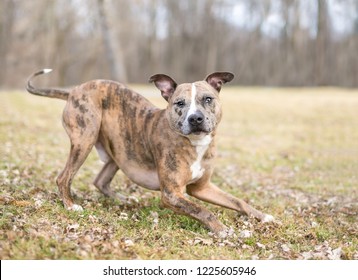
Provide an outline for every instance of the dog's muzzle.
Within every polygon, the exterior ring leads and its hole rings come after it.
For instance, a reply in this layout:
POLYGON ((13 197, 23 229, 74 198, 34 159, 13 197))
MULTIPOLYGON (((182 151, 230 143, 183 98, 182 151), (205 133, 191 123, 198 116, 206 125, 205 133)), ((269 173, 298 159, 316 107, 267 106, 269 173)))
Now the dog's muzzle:
POLYGON ((201 126, 204 121, 204 115, 199 111, 197 111, 197 112, 193 114, 188 117, 188 121, 191 127, 196 128, 201 126))
POLYGON ((197 111, 189 116, 187 122, 188 120, 188 134, 194 133, 195 134, 204 133, 208 133, 210 132, 207 127, 206 129, 205 120, 205 116, 199 111, 197 111))

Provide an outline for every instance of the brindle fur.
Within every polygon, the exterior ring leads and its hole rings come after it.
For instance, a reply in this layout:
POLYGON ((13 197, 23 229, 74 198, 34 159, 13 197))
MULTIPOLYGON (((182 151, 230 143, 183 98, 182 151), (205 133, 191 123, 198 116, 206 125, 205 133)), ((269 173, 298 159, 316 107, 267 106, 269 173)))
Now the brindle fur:
POLYGON ((52 89, 36 89, 31 84, 31 79, 35 76, 48 72, 40 71, 29 78, 27 89, 34 94, 67 100, 63 115, 63 125, 71 141, 70 153, 65 167, 56 180, 63 203, 67 209, 82 210, 80 206, 75 204, 71 195, 70 186, 76 173, 95 145, 105 165, 94 180, 94 184, 103 194, 125 201, 127 198, 110 190, 110 183, 119 168, 135 183, 152 190, 160 190, 163 205, 178 213, 187 215, 200 221, 213 232, 222 236, 227 232, 227 228, 210 211, 190 200, 184 194, 185 192, 198 199, 229 208, 264 221, 271 218, 250 206, 242 200, 222 191, 210 181, 215 151, 215 136, 217 126, 221 119, 221 109, 219 95, 221 85, 231 80, 234 76, 229 73, 214 73, 208 76, 206 80, 195 83, 197 92, 197 108, 204 113, 205 119, 201 127, 202 131, 201 135, 209 135, 213 138, 199 163, 204 171, 200 178, 192 178, 191 166, 197 157, 197 150, 191 135, 185 135, 181 133, 188 107, 179 108, 174 104, 179 101, 190 102, 190 84, 177 85, 171 78, 165 75, 154 75, 151 79, 161 91, 163 96, 168 102, 168 109, 160 110, 139 94, 114 81, 100 80, 89 81, 68 91, 52 89), (206 96, 213 99, 209 105, 204 102, 206 96))

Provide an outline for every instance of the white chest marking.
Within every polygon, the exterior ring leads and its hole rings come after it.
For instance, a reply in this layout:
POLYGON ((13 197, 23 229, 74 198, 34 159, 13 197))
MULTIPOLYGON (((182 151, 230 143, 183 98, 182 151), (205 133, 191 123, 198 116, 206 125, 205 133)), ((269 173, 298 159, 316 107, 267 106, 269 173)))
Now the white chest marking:
POLYGON ((192 179, 191 183, 199 179, 203 176, 205 169, 201 167, 201 162, 204 155, 207 150, 212 139, 210 135, 206 135, 201 139, 190 139, 192 144, 192 145, 196 147, 197 157, 196 159, 190 167, 190 168, 192 175, 192 179))

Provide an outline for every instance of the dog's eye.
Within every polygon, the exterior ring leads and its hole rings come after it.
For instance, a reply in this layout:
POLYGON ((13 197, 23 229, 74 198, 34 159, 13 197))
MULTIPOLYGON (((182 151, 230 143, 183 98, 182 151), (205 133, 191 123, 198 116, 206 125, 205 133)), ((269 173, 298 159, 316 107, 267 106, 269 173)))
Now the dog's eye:
POLYGON ((183 108, 185 106, 185 102, 183 101, 179 101, 175 103, 179 108, 183 108))
POLYGON ((205 102, 206 104, 210 104, 212 102, 213 98, 211 97, 205 97, 205 102))

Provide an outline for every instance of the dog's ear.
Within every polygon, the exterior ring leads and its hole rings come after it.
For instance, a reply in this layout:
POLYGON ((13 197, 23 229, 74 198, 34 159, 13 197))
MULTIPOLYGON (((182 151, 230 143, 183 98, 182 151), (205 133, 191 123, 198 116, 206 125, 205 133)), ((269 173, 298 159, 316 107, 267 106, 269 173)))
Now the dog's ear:
POLYGON ((171 96, 174 92, 177 86, 177 83, 170 77, 164 74, 157 74, 150 77, 149 82, 154 82, 156 86, 161 92, 162 97, 167 101, 168 101, 171 96))
POLYGON ((233 74, 229 72, 216 72, 209 75, 205 78, 205 81, 208 83, 215 89, 219 92, 220 92, 221 88, 222 85, 226 83, 231 81, 234 77, 234 74, 233 74))

